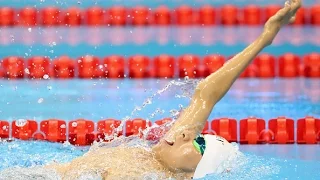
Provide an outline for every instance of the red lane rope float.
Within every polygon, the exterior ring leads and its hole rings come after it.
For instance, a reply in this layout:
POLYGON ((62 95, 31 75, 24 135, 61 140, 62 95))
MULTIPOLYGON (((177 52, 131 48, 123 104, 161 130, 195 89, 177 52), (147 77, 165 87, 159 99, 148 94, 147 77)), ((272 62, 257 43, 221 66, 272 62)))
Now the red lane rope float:
POLYGON ((158 78, 171 78, 175 77, 175 60, 173 56, 167 55, 160 55, 156 57, 155 57, 153 61, 154 65, 153 67, 155 72, 155 77, 158 78))
POLYGON ((56 78, 60 78, 64 79, 73 78, 75 77, 75 61, 70 58, 66 56, 63 56, 58 58, 53 61, 53 68, 52 77, 56 78))
POLYGON ((221 136, 223 137, 230 142, 237 142, 237 121, 234 119, 224 118, 220 118, 222 119, 216 119, 212 120, 211 124, 211 128, 216 134, 221 136))
POLYGON ((19 17, 17 21, 17 24, 21 26, 36 26, 37 24, 37 20, 38 16, 37 13, 37 9, 36 9, 32 7, 26 7, 24 8, 19 11, 19 17))
POLYGON ((45 120, 40 123, 40 131, 44 133, 45 135, 44 140, 46 140, 52 142, 60 142, 62 143, 66 141, 66 130, 67 126, 65 121, 56 119, 47 119, 49 120, 45 120))
POLYGON ((114 138, 113 136, 115 133, 118 137, 123 135, 122 128, 121 130, 117 129, 120 126, 121 122, 120 120, 111 119, 107 119, 105 120, 99 121, 97 125, 97 131, 98 131, 97 135, 97 139, 100 140, 110 141, 111 140, 114 138))
POLYGON ((320 142, 320 119, 317 119, 313 117, 308 117, 300 119, 297 122, 297 143, 300 144, 315 144, 320 142))
MULTIPOLYGON (((174 9, 170 9, 165 6, 160 6, 157 8, 153 9, 143 6, 136 6, 132 8, 120 6, 115 6, 106 8, 95 6, 82 10, 76 7, 71 7, 67 9, 60 9, 56 7, 46 7, 38 10, 31 7, 27 7, 20 9, 16 9, 9 7, 0 7, 0 26, 12 26, 16 25, 29 26, 41 25, 46 26, 57 26, 61 25, 74 26, 84 25, 93 26, 107 26, 114 25, 118 26, 129 25, 137 26, 146 25, 169 25, 173 24, 178 25, 214 25, 218 24, 227 25, 261 25, 269 18, 278 11, 281 6, 275 5, 269 5, 265 7, 262 7, 254 5, 249 5, 242 8, 228 4, 220 7, 215 7, 210 5, 206 5, 195 8, 187 5, 183 5, 174 9)), ((320 25, 319 5, 315 5, 307 8, 305 6, 298 10, 296 19, 293 25, 303 25, 307 24, 316 25, 320 25)))
MULTIPOLYGON (((171 125, 172 119, 168 118, 158 120, 153 124, 149 121, 137 117, 136 119, 128 120, 124 123, 125 129, 120 128, 121 120, 111 119, 100 120, 96 123, 90 120, 78 119, 67 123, 63 120, 55 119, 44 120, 38 124, 35 120, 14 120, 11 124, 11 132, 9 122, 2 120, 0 122, 0 139, 5 140, 12 138, 27 140, 33 139, 50 141, 51 142, 63 142, 68 141, 72 144, 82 146, 91 144, 95 141, 111 141, 114 137, 124 135, 126 136, 137 135, 148 140, 156 142, 170 129, 171 125)), ((207 121, 202 132, 204 134, 216 134, 221 136, 232 142, 238 142, 241 144, 291 144, 295 143, 302 144, 320 144, 320 119, 308 116, 307 117, 299 119, 295 123, 294 120, 286 117, 273 118, 268 121, 268 128, 266 128, 266 122, 264 119, 252 117, 238 121, 231 118, 218 118, 211 121, 207 121), (238 140, 238 127, 240 132, 238 140), (295 131, 297 136, 295 139, 295 131), (297 125, 295 130, 295 124, 297 125)))
POLYGON ((317 78, 320 77, 320 54, 318 53, 312 53, 303 57, 304 69, 304 76, 313 78, 317 78))
POLYGON ((29 71, 29 78, 33 78, 38 79, 46 78, 46 74, 48 77, 50 74, 50 62, 49 58, 38 56, 34 57, 33 57, 28 60, 28 65, 27 67, 29 71))
POLYGON ((83 13, 81 9, 76 7, 71 7, 67 9, 63 12, 63 24, 67 25, 68 26, 77 26, 81 25, 83 20, 82 15, 83 13))
POLYGON ((300 60, 299 56, 295 55, 291 53, 287 53, 279 57, 278 59, 279 77, 289 78, 294 77, 298 77, 300 74, 301 69, 300 64, 300 60))
POLYGON ((19 121, 14 120, 13 122, 12 120, 12 137, 15 138, 23 140, 27 140, 32 138, 34 133, 37 131, 38 127, 38 126, 37 122, 33 120, 19 121))
POLYGON ((4 58, 1 64, 2 67, 4 71, 4 77, 9 78, 7 79, 12 79, 23 78, 24 76, 24 62, 23 58, 14 56, 10 57, 4 58))
POLYGON ((41 24, 45 26, 57 26, 61 24, 62 22, 60 18, 60 14, 61 12, 58 8, 54 7, 47 7, 41 10, 41 24))
POLYGON ((69 142, 74 145, 80 145, 78 146, 88 145, 92 144, 94 142, 95 138, 94 130, 95 126, 93 122, 89 120, 82 119, 78 119, 74 121, 70 121, 68 126, 69 128, 69 142))
MULTIPOLYGON (((220 68, 226 61, 224 56, 214 54, 201 57, 190 54, 183 55, 177 58, 172 56, 163 54, 152 58, 142 55, 137 55, 126 58, 116 55, 108 56, 103 59, 95 56, 87 55, 76 59, 72 59, 66 56, 59 57, 52 61, 48 58, 39 56, 32 57, 26 60, 21 57, 13 56, 7 57, 2 60, 0 64, 0 77, 14 79, 27 77, 31 79, 68 78, 72 78, 76 77, 81 78, 122 78, 126 77, 133 78, 183 78, 187 76, 190 78, 201 78, 206 77, 220 68)), ((258 55, 248 67, 244 71, 240 76, 242 78, 273 78, 277 77, 286 78, 304 77, 311 78, 320 78, 320 53, 313 53, 300 57, 291 53, 287 53, 278 57, 268 54, 264 54, 258 55)))
POLYGON ((9 138, 9 131, 10 127, 9 126, 9 122, 0 120, 0 139, 5 139, 9 138))
POLYGON ((172 19, 171 12, 169 8, 165 6, 160 6, 154 10, 153 15, 153 24, 158 25, 170 25, 172 23, 172 19))

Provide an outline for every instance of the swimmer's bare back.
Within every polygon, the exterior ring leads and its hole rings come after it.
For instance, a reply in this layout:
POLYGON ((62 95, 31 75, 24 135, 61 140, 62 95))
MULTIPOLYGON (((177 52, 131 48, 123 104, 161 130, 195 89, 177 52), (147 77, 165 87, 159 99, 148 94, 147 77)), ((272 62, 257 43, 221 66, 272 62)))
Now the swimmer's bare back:
POLYGON ((294 21, 297 10, 301 7, 301 0, 292 0, 286 2, 284 7, 268 20, 265 25, 263 31, 257 39, 241 52, 228 61, 218 70, 210 75, 199 83, 196 88, 190 104, 183 112, 167 134, 166 137, 168 141, 174 141, 174 137, 178 134, 181 134, 184 130, 188 129, 188 132, 195 136, 201 132, 214 106, 228 91, 234 82, 258 54, 260 52, 266 47, 270 45, 282 27, 294 21))

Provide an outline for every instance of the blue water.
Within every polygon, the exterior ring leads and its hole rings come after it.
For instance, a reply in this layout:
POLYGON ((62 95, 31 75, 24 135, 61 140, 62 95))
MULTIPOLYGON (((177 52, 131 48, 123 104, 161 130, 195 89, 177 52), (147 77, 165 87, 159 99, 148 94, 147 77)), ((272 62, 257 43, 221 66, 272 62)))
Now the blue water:
MULTIPOLYGON (((184 92, 191 93, 194 85, 190 82, 182 86, 173 85, 163 93, 158 96, 157 91, 167 86, 171 80, 161 80, 151 79, 149 80, 73 80, 59 81, 55 80, 43 81, 20 80, 16 81, 0 81, 1 105, 0 118, 8 120, 23 118, 31 118, 39 121, 52 117, 67 120, 72 120, 78 118, 85 118, 95 121, 107 118, 123 119, 127 116, 133 117, 141 117, 153 121, 171 115, 170 110, 178 110, 188 104, 189 99, 185 97, 180 97, 184 92), (150 99, 151 103, 142 108, 146 100, 150 99), (132 113, 134 109, 140 109, 132 113)), ((229 117, 239 119, 251 116, 261 117, 267 120, 275 117, 284 115, 296 119, 309 115, 320 117, 320 81, 316 79, 305 79, 239 79, 228 93, 215 107, 209 119, 220 117, 229 117)), ((319 145, 241 145, 240 150, 245 153, 245 157, 233 171, 226 176, 211 176, 207 179, 249 179, 253 177, 257 179, 318 179, 320 175, 317 169, 320 162, 319 145)), ((66 162, 86 152, 89 147, 75 147, 68 144, 59 144, 43 142, 21 141, 0 143, 0 169, 16 166, 28 167, 36 165, 43 165, 53 161, 60 162, 66 162)), ((184 80, 175 80, 175 82, 184 82, 184 80)))

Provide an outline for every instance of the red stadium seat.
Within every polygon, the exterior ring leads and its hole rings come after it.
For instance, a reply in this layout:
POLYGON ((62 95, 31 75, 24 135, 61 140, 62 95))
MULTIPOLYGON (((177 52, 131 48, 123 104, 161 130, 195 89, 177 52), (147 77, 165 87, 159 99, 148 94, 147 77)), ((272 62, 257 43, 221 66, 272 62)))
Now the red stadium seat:
POLYGON ((149 68, 150 60, 147 56, 140 55, 136 55, 129 58, 129 77, 132 78, 146 78, 150 77, 150 72, 149 68))
POLYGON ((262 15, 260 7, 259 7, 255 5, 249 5, 245 7, 244 6, 243 13, 243 23, 247 25, 260 25, 262 21, 262 15))
POLYGON ((171 118, 165 118, 160 120, 155 121, 156 124, 160 126, 173 121, 172 120, 171 118))
POLYGON ((77 7, 71 7, 66 10, 65 10, 63 15, 64 17, 64 25, 71 26, 77 26, 81 25, 82 21, 82 13, 81 9, 80 9, 77 7))
POLYGON ((49 58, 45 57, 38 56, 34 57, 33 57, 28 60, 28 68, 29 72, 28 77, 31 78, 42 79, 46 79, 45 75, 47 75, 49 78, 50 72, 50 62, 49 58))
POLYGON ((61 23, 60 14, 60 10, 56 7, 47 7, 41 10, 41 19, 42 25, 49 26, 53 26, 60 25, 61 23))
POLYGON ((87 9, 86 14, 86 24, 90 26, 98 26, 103 25, 105 24, 105 20, 104 16, 105 12, 101 7, 95 6, 93 7, 91 7, 87 9))
POLYGON ((92 56, 87 55, 80 58, 79 59, 77 65, 78 63, 78 68, 79 78, 97 78, 102 76, 103 70, 102 71, 99 67, 100 65, 100 59, 99 61, 98 57, 92 56))
POLYGON ((181 6, 176 9, 175 10, 176 24, 179 25, 192 25, 194 22, 193 11, 192 7, 185 5, 183 5, 181 6))
POLYGON ((265 22, 271 17, 277 13, 281 8, 281 6, 277 5, 268 5, 270 6, 266 6, 265 9, 265 17, 264 22, 265 22))
POLYGON ((5 139, 9 138, 9 127, 10 129, 9 124, 9 122, 0 120, 0 141, 1 139, 5 139))
POLYGON ((216 23, 216 9, 213 7, 209 5, 205 5, 205 6, 200 7, 199 12, 199 21, 198 21, 200 25, 215 25, 216 23))
POLYGON ((238 8, 236 6, 232 5, 225 5, 221 8, 221 12, 220 16, 221 20, 221 24, 226 25, 235 25, 239 23, 238 14, 238 8))
POLYGON ((160 6, 156 8, 153 12, 153 24, 158 25, 167 25, 171 24, 172 20, 171 17, 171 13, 170 9, 166 6, 160 6))
POLYGON ((280 117, 278 118, 269 120, 268 125, 269 129, 274 133, 274 137, 272 141, 269 143, 284 144, 293 144, 294 142, 294 120, 285 118, 286 117, 280 117))
POLYGON ((234 119, 223 118, 219 119, 216 119, 211 122, 211 129, 218 135, 223 137, 230 142, 237 142, 237 121, 234 119))
POLYGON ((257 68, 257 76, 261 78, 271 78, 275 77, 275 61, 276 61, 274 56, 267 54, 262 54, 255 58, 254 62, 257 68))
POLYGON ((127 136, 136 135, 140 135, 141 137, 141 131, 145 129, 149 126, 149 127, 153 124, 149 121, 147 121, 143 119, 137 118, 132 120, 126 121, 125 125, 126 123, 126 128, 125 135, 127 136))
POLYGON ((150 22, 151 17, 150 16, 150 9, 149 11, 148 7, 140 6, 136 6, 138 7, 134 7, 131 11, 131 21, 132 25, 137 25, 141 26, 144 25, 148 25, 150 22))
POLYGON ((98 130, 97 137, 98 139, 107 140, 105 141, 112 140, 114 136, 114 135, 119 136, 120 136, 124 133, 118 129, 116 129, 120 126, 121 122, 120 120, 108 119, 105 120, 102 120, 98 122, 97 132, 98 130))
POLYGON ((225 58, 223 56, 215 54, 210 55, 206 56, 205 56, 203 60, 204 66, 205 64, 206 71, 205 76, 207 76, 211 74, 212 73, 213 73, 222 67, 225 61, 225 58))
POLYGON ((103 62, 104 70, 104 77, 111 78, 124 78, 125 64, 124 58, 121 56, 108 56, 110 57, 106 57, 103 62))
POLYGON ((32 120, 24 120, 20 119, 22 120, 14 120, 12 123, 12 137, 15 138, 23 140, 28 140, 32 138, 33 138, 34 133, 38 130, 38 125, 36 121, 32 120))
POLYGON ((300 119, 297 122, 297 143, 300 144, 313 144, 320 143, 320 119, 317 119, 313 117, 308 117, 300 119))
POLYGON ((15 10, 13 8, 7 7, 0 7, 0 26, 13 26, 15 22, 15 10))
POLYGON ((303 57, 304 75, 305 77, 316 78, 320 77, 320 53, 312 53, 303 57))
POLYGON ((33 26, 37 25, 37 9, 36 9, 32 7, 25 7, 20 10, 18 20, 18 24, 22 26, 33 26))
POLYGON ((45 140, 52 142, 60 142, 62 143, 66 141, 66 122, 62 120, 54 119, 47 119, 49 120, 45 120, 40 123, 40 131, 42 131, 45 135, 45 140))
POLYGON ((315 6, 311 7, 311 24, 319 26, 320 24, 320 5, 313 5, 315 6))
POLYGON ((244 119, 240 120, 240 143, 243 144, 259 144, 264 143, 264 140, 261 135, 263 131, 264 129, 265 131, 265 122, 263 119, 251 118, 246 118, 248 119, 244 119))
POLYGON ((306 9, 303 7, 302 7, 297 11, 295 21, 291 24, 296 25, 302 25, 306 24, 306 9))
POLYGON ((179 63, 178 61, 179 67, 179 77, 182 78, 187 76, 191 78, 193 78, 197 77, 197 69, 200 64, 200 62, 199 57, 198 57, 194 55, 186 54, 188 55, 184 55, 180 57, 179 58, 179 63))
POLYGON ((69 129, 68 131, 69 135, 68 139, 71 144, 76 145, 82 146, 87 145, 91 145, 95 139, 94 128, 94 124, 92 121, 83 119, 78 119, 74 121, 70 121, 68 124, 69 129))
POLYGON ((108 18, 108 23, 111 25, 123 26, 124 25, 127 23, 127 11, 125 7, 121 6, 114 6, 107 10, 108 18))
POLYGON ((62 79, 73 78, 75 75, 75 63, 72 59, 67 56, 63 56, 58 58, 52 63, 54 64, 53 71, 53 76, 56 78, 64 78, 62 79))
POLYGON ((175 60, 173 56, 165 55, 160 55, 156 57, 155 56, 153 63, 154 61, 154 67, 153 67, 155 71, 155 77, 158 78, 173 78, 175 75, 175 60))
POLYGON ((24 76, 24 60, 22 58, 13 56, 12 57, 8 57, 3 60, 2 62, 2 66, 4 70, 4 77, 12 79, 19 78, 23 78, 24 76))
POLYGON ((279 66, 278 64, 279 70, 279 77, 291 78, 292 77, 297 77, 299 76, 300 60, 299 56, 297 56, 291 53, 287 53, 279 57, 278 60, 279 66))

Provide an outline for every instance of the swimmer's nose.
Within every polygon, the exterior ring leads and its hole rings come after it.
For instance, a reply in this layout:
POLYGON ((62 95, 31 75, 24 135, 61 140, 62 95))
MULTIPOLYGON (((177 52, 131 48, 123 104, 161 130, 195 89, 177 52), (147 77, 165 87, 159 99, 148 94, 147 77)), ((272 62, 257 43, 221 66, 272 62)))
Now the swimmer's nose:
POLYGON ((190 135, 187 133, 182 133, 182 139, 185 141, 189 141, 190 139, 190 135))

